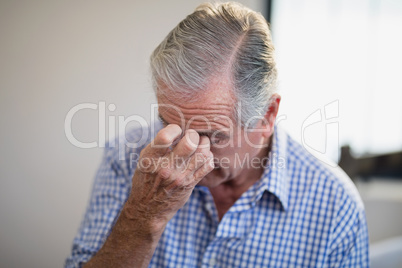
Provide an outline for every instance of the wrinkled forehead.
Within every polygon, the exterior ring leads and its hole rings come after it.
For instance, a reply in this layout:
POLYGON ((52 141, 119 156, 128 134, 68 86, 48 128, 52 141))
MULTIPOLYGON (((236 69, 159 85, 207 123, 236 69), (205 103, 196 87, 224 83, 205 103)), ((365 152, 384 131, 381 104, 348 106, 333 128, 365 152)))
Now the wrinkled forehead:
POLYGON ((202 92, 196 94, 194 98, 190 99, 182 97, 172 92, 168 92, 164 91, 164 94, 157 94, 159 115, 162 121, 166 124, 177 124, 186 129, 190 128, 197 130, 221 130, 233 127, 237 125, 235 119, 234 113, 235 109, 235 100, 232 92, 233 91, 222 87, 217 87, 209 88, 202 92))

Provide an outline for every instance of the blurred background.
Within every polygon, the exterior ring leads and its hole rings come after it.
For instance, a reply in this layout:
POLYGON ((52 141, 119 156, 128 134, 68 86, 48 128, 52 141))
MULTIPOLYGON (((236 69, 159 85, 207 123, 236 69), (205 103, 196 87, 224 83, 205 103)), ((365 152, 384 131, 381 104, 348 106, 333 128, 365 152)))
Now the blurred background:
MULTIPOLYGON (((94 176, 103 151, 102 140, 109 137, 108 129, 119 116, 142 115, 148 122, 151 118, 151 103, 155 103, 150 81, 148 58, 152 51, 173 27, 203 1, 190 0, 172 1, 22 1, 0 0, 0 216, 0 267, 61 267, 70 252, 72 240, 78 228, 87 204, 94 176), (66 136, 65 121, 70 110, 80 104, 93 105, 93 109, 81 109, 71 119, 72 135, 81 142, 97 142, 93 148, 84 149, 74 146, 66 136), (101 116, 107 119, 105 126, 98 123, 101 116)), ((402 129, 402 82, 400 78, 402 57, 402 0, 275 0, 269 1, 245 0, 239 2, 264 14, 271 24, 279 73, 279 88, 282 100, 277 124, 283 127, 308 150, 338 162, 350 175, 356 184, 366 206, 372 250, 373 267, 395 267, 402 256, 402 177, 401 173, 402 129)))

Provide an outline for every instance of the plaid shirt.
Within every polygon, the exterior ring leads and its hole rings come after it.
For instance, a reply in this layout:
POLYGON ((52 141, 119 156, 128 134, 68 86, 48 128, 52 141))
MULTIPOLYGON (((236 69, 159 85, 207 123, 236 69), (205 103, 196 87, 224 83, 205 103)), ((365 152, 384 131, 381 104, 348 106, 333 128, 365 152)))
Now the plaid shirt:
MULTIPOLYGON (((352 182, 339 168, 330 168, 307 152, 279 128, 276 128, 269 163, 261 178, 240 197, 219 222, 212 195, 206 187, 196 186, 189 200, 168 223, 151 260, 149 267, 338 267, 369 267, 368 252, 368 233, 363 204, 352 182)), ((102 163, 97 173, 88 209, 78 233, 73 242, 72 255, 66 259, 66 267, 79 267, 93 256, 102 246, 131 190, 131 181, 142 146, 136 149, 125 147, 106 147, 102 163)), ((139 140, 144 131, 132 130, 128 140, 139 140)))

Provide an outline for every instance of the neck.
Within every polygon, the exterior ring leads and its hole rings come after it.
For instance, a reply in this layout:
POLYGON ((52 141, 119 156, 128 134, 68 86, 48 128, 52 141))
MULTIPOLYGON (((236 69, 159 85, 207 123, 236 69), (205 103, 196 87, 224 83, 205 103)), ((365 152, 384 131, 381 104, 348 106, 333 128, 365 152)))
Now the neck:
MULTIPOLYGON (((258 168, 251 168, 243 169, 241 173, 235 178, 210 189, 212 195, 218 212, 219 220, 221 220, 224 215, 234 204, 241 196, 245 192, 257 181, 260 179, 264 171, 264 167, 266 163, 258 168)), ((269 142, 269 147, 262 149, 258 155, 259 158, 262 159, 267 156, 271 148, 271 142, 269 142)))

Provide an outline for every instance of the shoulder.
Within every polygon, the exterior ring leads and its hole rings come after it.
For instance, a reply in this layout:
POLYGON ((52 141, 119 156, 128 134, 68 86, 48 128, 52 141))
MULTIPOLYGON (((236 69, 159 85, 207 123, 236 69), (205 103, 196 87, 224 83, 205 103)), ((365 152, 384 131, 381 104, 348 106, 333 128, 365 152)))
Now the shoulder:
POLYGON ((318 154, 313 154, 309 152, 300 144, 294 140, 287 134, 285 134, 286 146, 287 169, 289 184, 293 191, 298 191, 300 196, 307 196, 322 204, 327 203, 331 211, 326 211, 327 214, 333 213, 335 215, 327 215, 334 217, 345 212, 346 209, 353 211, 354 215, 360 218, 364 213, 364 206, 360 196, 353 182, 343 170, 336 164, 318 154), (298 187, 292 186, 297 185, 298 187))
POLYGON ((116 137, 112 138, 106 143, 104 152, 103 161, 113 166, 116 172, 122 172, 127 176, 131 177, 136 168, 140 153, 153 139, 158 131, 162 128, 162 124, 157 121, 139 125, 122 130, 116 137))
POLYGON ((328 231, 329 250, 333 250, 340 245, 352 245, 358 234, 359 233, 365 233, 367 229, 363 202, 354 184, 344 171, 337 165, 323 158, 318 155, 314 155, 309 152, 300 144, 286 134, 287 155, 287 176, 289 184, 289 195, 292 202, 293 211, 299 213, 303 210, 306 215, 317 218, 322 223, 326 223, 321 227, 328 231))

